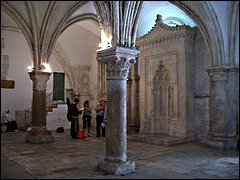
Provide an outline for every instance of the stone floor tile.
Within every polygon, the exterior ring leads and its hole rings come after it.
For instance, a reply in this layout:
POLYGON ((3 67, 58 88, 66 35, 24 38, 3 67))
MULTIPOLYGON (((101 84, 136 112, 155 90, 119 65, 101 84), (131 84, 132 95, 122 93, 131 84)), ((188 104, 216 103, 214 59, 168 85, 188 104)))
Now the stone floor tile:
POLYGON ((21 131, 11 133, 2 133, 1 140, 1 178, 4 179, 80 179, 167 179, 209 179, 213 178, 226 179, 239 179, 239 151, 234 151, 222 150, 218 148, 214 148, 194 142, 169 146, 165 146, 145 143, 132 140, 127 140, 127 156, 129 160, 136 162, 136 172, 127 174, 122 176, 108 175, 105 173, 97 170, 97 163, 105 158, 105 138, 99 138, 93 137, 80 140, 74 140, 70 138, 69 131, 59 134, 53 131, 52 134, 55 140, 53 143, 39 144, 33 144, 25 142, 27 132, 21 131))

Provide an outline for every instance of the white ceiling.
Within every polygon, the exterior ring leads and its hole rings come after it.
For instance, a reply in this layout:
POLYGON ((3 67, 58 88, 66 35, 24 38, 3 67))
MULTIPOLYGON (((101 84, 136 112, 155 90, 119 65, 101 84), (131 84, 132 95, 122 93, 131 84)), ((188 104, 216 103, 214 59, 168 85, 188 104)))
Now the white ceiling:
POLYGON ((84 5, 74 13, 71 17, 74 17, 85 14, 96 14, 96 11, 92 1, 90 1, 84 5))
POLYGON ((181 20, 182 21, 187 25, 193 26, 197 26, 196 25, 193 20, 189 17, 180 9, 171 3, 167 1, 144 1, 142 10, 140 16, 139 24, 137 33, 137 37, 140 36, 141 36, 146 33, 154 26, 157 14, 159 14, 161 15, 163 20, 170 17, 174 17, 181 20))
MULTIPOLYGON (((196 25, 192 19, 188 16, 180 9, 171 3, 167 1, 144 1, 142 10, 140 16, 138 28, 137 33, 137 37, 144 35, 146 33, 154 26, 157 14, 161 14, 163 21, 166 19, 178 19, 182 22, 183 22, 187 25, 193 26, 197 26, 196 25)), ((96 10, 95 9, 92 1, 90 1, 87 3, 74 13, 72 17, 79 15, 88 13, 95 14, 96 14, 96 10)), ((88 30, 98 36, 100 36, 100 29, 98 26, 91 22, 87 21, 82 21, 75 24, 76 25, 86 28, 88 30)), ((1 13, 1 25, 7 25, 16 26, 15 22, 14 22, 7 16, 2 12, 1 13)))

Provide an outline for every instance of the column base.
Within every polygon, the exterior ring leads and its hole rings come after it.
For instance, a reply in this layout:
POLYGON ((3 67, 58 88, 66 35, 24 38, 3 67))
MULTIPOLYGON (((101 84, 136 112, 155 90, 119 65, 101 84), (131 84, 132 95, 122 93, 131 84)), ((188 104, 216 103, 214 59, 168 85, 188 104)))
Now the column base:
POLYGON ((127 128, 127 133, 139 133, 139 131, 140 127, 138 126, 132 126, 128 125, 127 128))
POLYGON ((127 162, 117 162, 119 163, 113 162, 109 162, 104 160, 99 162, 97 168, 98 166, 98 169, 103 171, 108 174, 121 175, 123 175, 129 173, 135 172, 135 162, 125 161, 127 162))
POLYGON ((54 142, 54 139, 50 131, 48 131, 46 127, 32 127, 32 130, 28 132, 27 136, 26 137, 26 142, 33 143, 37 144, 48 143, 54 142))
POLYGON ((202 140, 202 143, 204 143, 211 146, 216 147, 223 148, 221 149, 226 149, 235 150, 237 147, 237 141, 233 138, 216 137, 215 137, 207 137, 206 139, 202 140))

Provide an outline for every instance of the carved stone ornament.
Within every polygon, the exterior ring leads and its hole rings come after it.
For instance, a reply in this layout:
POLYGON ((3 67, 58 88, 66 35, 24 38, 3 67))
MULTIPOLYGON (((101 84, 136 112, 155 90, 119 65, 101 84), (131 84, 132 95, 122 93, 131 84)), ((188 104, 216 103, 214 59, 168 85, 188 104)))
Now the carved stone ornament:
POLYGON ((155 24, 150 31, 149 31, 145 34, 141 36, 136 39, 136 47, 141 48, 139 49, 151 48, 159 45, 165 43, 169 43, 172 41, 174 41, 182 39, 190 41, 194 41, 193 40, 196 34, 197 28, 195 27, 190 27, 189 25, 185 25, 169 26, 163 22, 160 15, 157 15, 157 19, 155 20, 155 24), (158 35, 162 34, 161 35, 161 36, 158 35))
POLYGON ((131 65, 131 63, 135 63, 136 62, 136 58, 139 53, 139 51, 135 49, 120 47, 117 46, 104 50, 98 52, 98 59, 100 63, 104 63, 107 64, 107 79, 123 79, 127 80, 128 75, 131 65))

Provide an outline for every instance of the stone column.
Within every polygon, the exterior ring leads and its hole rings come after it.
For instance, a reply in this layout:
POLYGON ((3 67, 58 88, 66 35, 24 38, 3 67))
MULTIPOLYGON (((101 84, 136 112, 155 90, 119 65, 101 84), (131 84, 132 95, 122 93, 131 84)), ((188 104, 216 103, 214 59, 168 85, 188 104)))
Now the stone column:
POLYGON ((131 63, 135 63, 135 59, 139 51, 134 49, 115 46, 105 50, 98 52, 98 58, 100 62, 107 64, 107 79, 108 83, 107 88, 107 94, 108 104, 107 113, 106 136, 106 151, 105 160, 98 162, 98 168, 106 172, 106 173, 118 175, 129 173, 135 171, 135 162, 128 161, 127 156, 127 137, 126 114, 126 91, 127 93, 126 83, 131 63))
POLYGON ((208 144, 212 145, 226 149, 236 149, 236 141, 238 114, 238 71, 240 71, 236 68, 226 67, 222 67, 220 68, 212 68, 208 70, 210 78, 210 129, 208 135, 208 144))
POLYGON ((40 144, 41 143, 45 143, 52 142, 54 141, 53 136, 52 136, 50 131, 47 130, 46 123, 46 87, 47 81, 49 78, 51 74, 50 72, 38 71, 31 71, 33 72, 29 72, 30 78, 33 82, 33 90, 32 111, 32 127, 31 131, 28 132, 26 139, 27 142, 40 144))

